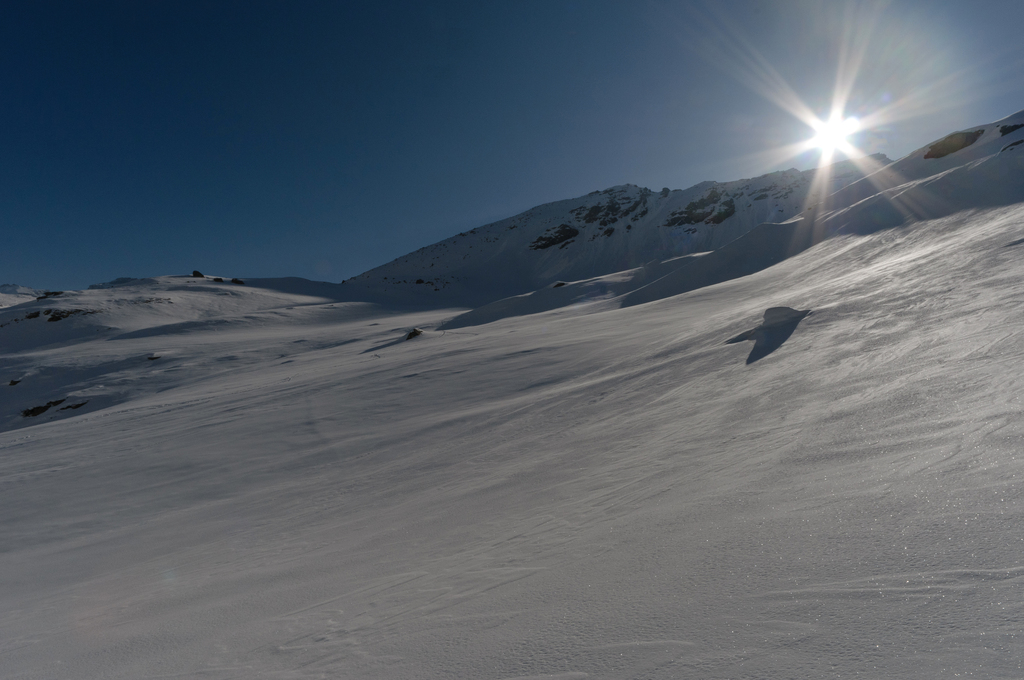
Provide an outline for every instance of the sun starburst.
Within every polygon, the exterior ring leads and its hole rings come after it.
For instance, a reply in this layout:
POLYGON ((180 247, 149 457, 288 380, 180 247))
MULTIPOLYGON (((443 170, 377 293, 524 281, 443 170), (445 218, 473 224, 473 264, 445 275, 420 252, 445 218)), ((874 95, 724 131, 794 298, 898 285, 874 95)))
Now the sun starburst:
POLYGON ((854 154, 855 150, 847 138, 860 129, 860 124, 857 118, 853 117, 844 118, 840 112, 833 112, 831 116, 825 121, 818 120, 812 121, 811 126, 816 132, 815 136, 807 142, 810 147, 820 149, 822 157, 830 157, 838 149, 848 156, 854 154))

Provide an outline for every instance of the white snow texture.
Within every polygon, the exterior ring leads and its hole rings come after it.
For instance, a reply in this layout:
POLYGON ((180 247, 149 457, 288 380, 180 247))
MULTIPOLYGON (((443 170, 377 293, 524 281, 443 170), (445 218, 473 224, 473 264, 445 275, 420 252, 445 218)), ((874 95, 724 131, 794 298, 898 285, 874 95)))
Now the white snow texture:
POLYGON ((183 276, 123 279, 79 292, 0 287, 0 674, 4 678, 475 678, 1018 678, 1024 676, 1024 402, 1024 125, 1024 112, 935 142, 865 177, 848 165, 836 168, 827 202, 807 203, 813 173, 790 172, 666 193, 625 186, 545 206, 443 241, 341 284, 183 276))

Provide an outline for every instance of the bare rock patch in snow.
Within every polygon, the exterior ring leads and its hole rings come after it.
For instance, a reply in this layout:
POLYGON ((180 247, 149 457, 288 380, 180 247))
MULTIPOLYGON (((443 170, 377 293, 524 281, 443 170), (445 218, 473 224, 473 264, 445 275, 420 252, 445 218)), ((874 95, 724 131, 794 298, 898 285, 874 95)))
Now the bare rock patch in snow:
POLYGON ((52 407, 59 405, 65 401, 65 399, 60 399, 47 402, 45 405, 43 405, 29 408, 22 411, 22 417, 35 417, 47 411, 52 407))
POLYGON ((42 313, 47 316, 49 322, 56 322, 74 315, 81 314, 93 314, 98 312, 98 310, 76 309, 55 309, 51 310, 46 310, 42 313))
POLYGON ((535 250, 547 249, 553 246, 563 244, 576 236, 581 232, 568 224, 560 224, 558 227, 540 236, 531 243, 530 249, 535 250))
POLYGON ((960 132, 954 133, 931 145, 928 151, 924 156, 925 159, 936 159, 941 158, 956 152, 973 144, 982 136, 985 130, 976 130, 969 132, 960 132))

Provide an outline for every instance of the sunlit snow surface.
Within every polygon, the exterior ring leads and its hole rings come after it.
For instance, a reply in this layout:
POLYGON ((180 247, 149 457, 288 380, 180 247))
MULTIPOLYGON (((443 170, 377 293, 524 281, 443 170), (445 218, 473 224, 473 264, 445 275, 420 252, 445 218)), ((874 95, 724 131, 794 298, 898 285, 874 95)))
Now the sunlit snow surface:
POLYGON ((843 678, 1022 677, 1024 604, 1024 204, 1017 203, 832 238, 756 274, 635 305, 617 293, 628 275, 608 280, 607 294, 444 326, 465 308, 411 311, 331 298, 332 287, 289 281, 232 283, 164 276, 22 304, 0 310, 0 413, 0 677, 11 678, 843 678), (726 342, 758 326, 768 308, 811 310, 776 350, 748 364, 751 342, 726 342), (34 418, 22 411, 64 399, 34 418), (52 310, 83 310, 51 323, 52 310))

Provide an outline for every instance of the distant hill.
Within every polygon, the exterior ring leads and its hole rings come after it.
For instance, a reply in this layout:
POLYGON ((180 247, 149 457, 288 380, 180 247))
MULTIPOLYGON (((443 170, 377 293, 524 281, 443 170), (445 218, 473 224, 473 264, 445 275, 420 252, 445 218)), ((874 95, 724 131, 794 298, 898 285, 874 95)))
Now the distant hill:
POLYGON ((0 287, 0 308, 8 307, 30 301, 42 295, 43 291, 38 290, 15 284, 2 284, 0 287))

